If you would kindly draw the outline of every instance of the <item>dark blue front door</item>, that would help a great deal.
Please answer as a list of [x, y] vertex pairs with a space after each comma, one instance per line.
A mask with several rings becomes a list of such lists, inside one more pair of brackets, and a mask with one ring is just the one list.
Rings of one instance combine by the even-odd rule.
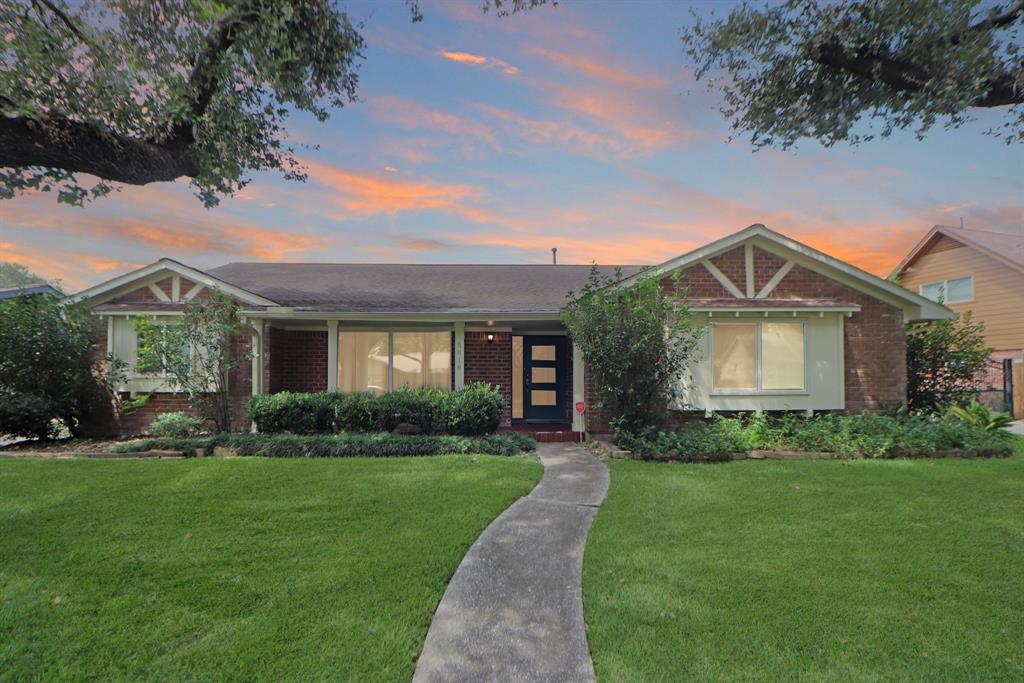
[[561, 423], [566, 421], [565, 393], [564, 389], [566, 340], [565, 336], [525, 336], [523, 349], [524, 391], [523, 403], [524, 409], [523, 417], [526, 422], [554, 422]]

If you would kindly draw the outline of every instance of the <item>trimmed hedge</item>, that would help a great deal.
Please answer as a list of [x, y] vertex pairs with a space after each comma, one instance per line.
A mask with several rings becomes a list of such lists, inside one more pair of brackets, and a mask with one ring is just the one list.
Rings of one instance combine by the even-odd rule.
[[336, 432], [390, 432], [403, 423], [414, 424], [426, 435], [441, 434], [475, 436], [495, 433], [502, 416], [504, 405], [500, 390], [484, 383], [474, 383], [461, 390], [449, 392], [431, 388], [403, 389], [379, 396], [366, 393], [344, 394], [332, 392], [302, 393], [285, 392], [254, 396], [249, 401], [248, 414], [261, 433], [322, 434]]
[[408, 436], [385, 433], [361, 434], [347, 432], [333, 435], [255, 434], [227, 433], [209, 437], [182, 439], [177, 438], [149, 439], [120, 444], [111, 448], [111, 452], [126, 453], [154, 450], [174, 450], [194, 453], [199, 448], [209, 449], [218, 446], [228, 448], [243, 456], [292, 457], [366, 457], [421, 456], [456, 454], [515, 455], [534, 450], [537, 443], [531, 438], [521, 434], [509, 434], [467, 437], [451, 435], [420, 435]]
[[982, 429], [959, 421], [920, 416], [900, 417], [869, 413], [857, 415], [824, 414], [808, 418], [791, 415], [775, 418], [764, 415], [732, 417], [716, 416], [713, 422], [699, 422], [676, 431], [648, 430], [638, 434], [616, 433], [616, 443], [640, 459], [694, 461], [720, 461], [730, 459], [732, 453], [758, 449], [827, 452], [850, 458], [928, 457], [942, 451], [959, 450], [968, 455], [1005, 457], [1012, 455], [1015, 436], [1005, 432]]

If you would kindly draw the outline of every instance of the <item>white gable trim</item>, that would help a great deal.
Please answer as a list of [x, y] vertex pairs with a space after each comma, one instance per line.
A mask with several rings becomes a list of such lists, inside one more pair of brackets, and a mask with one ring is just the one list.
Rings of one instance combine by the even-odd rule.
[[795, 264], [792, 260], [786, 260], [782, 267], [775, 273], [755, 297], [760, 299], [767, 298], [775, 288], [793, 268]]
[[167, 296], [167, 295], [162, 289], [157, 286], [155, 282], [150, 282], [148, 285], [148, 289], [156, 296], [159, 301], [164, 302], [171, 302], [171, 298]]
[[[215, 278], [202, 271], [187, 266], [171, 259], [163, 258], [157, 262], [99, 284], [68, 297], [64, 301], [68, 303], [77, 303], [87, 301], [97, 304], [143, 286], [153, 286], [156, 290], [154, 283], [168, 274], [180, 276], [199, 284], [219, 290], [249, 305], [276, 306], [275, 302]], [[163, 301], [170, 298], [162, 291], [157, 295]]]
[[708, 259], [704, 259], [700, 262], [720, 284], [726, 289], [736, 298], [744, 298], [743, 294], [729, 278]]
[[659, 276], [703, 261], [752, 240], [754, 245], [846, 285], [901, 308], [907, 320], [928, 319], [948, 319], [956, 316], [951, 310], [906, 289], [773, 231], [760, 224], [756, 224], [623, 280], [620, 285], [628, 286], [632, 281], [644, 277]]

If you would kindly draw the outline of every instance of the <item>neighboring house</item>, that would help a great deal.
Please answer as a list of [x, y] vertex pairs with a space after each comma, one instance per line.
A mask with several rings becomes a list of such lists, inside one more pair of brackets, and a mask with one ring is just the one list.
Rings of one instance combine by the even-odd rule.
[[[321, 390], [385, 392], [401, 386], [434, 386], [450, 390], [478, 380], [500, 386], [506, 400], [504, 425], [552, 424], [578, 431], [607, 431], [606, 418], [593, 408], [597, 400], [588, 386], [583, 361], [558, 319], [568, 293], [586, 284], [589, 265], [448, 265], [233, 263], [203, 272], [166, 258], [87, 290], [68, 299], [85, 302], [106, 321], [107, 350], [132, 365], [137, 342], [131, 318], [142, 315], [172, 320], [189, 300], [218, 288], [241, 303], [248, 327], [236, 344], [240, 354], [252, 344], [254, 361], [245, 360], [231, 384], [239, 426], [244, 428], [245, 403], [253, 393]], [[953, 317], [947, 308], [757, 224], [645, 272], [661, 278], [664, 286], [685, 286], [698, 322], [709, 326], [679, 410], [865, 410], [906, 398], [905, 323], [915, 320]], [[155, 392], [145, 408], [123, 419], [122, 431], [141, 431], [157, 413], [183, 406], [180, 398], [167, 394], [159, 378], [131, 374], [120, 388], [124, 392]], [[630, 279], [642, 276], [639, 266], [623, 266]], [[582, 417], [573, 408], [580, 402], [589, 406]]]
[[[974, 320], [985, 323], [985, 341], [994, 349], [993, 360], [1015, 359], [1017, 365], [1024, 365], [1024, 231], [1002, 232], [961, 228], [938, 225], [931, 229], [894, 270], [893, 275], [904, 287], [935, 301], [941, 301], [956, 313], [971, 311]], [[1017, 414], [1024, 414], [1024, 374], [1021, 374], [1021, 385], [1016, 392]]]
[[0, 288], [0, 300], [10, 299], [18, 296], [47, 295], [60, 297], [64, 294], [50, 284], [43, 283], [39, 284], [32, 284], [15, 287], [8, 287]]

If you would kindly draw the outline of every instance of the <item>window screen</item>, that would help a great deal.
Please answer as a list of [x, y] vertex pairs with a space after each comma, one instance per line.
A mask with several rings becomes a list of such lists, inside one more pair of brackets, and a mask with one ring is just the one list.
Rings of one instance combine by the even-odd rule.
[[967, 301], [973, 299], [973, 285], [972, 278], [967, 277], [965, 278], [951, 279], [946, 282], [946, 302], [953, 303]]
[[451, 360], [452, 352], [451, 333], [447, 331], [427, 332], [343, 331], [339, 333], [338, 356], [338, 390], [344, 393], [368, 391], [378, 395], [389, 391], [389, 366], [391, 369], [391, 386], [416, 388], [429, 386], [446, 390], [451, 389]]
[[340, 392], [349, 393], [368, 391], [377, 394], [387, 393], [388, 387], [389, 334], [385, 332], [344, 331], [339, 333], [338, 358], [338, 388]]
[[451, 387], [451, 334], [447, 332], [394, 332], [393, 337], [393, 380], [395, 388], [403, 387], [418, 388], [427, 386], [447, 390]]
[[716, 389], [740, 389], [757, 390], [756, 367], [756, 324], [715, 324], [713, 331], [713, 384]]
[[766, 322], [761, 324], [761, 339], [762, 389], [771, 390], [799, 390], [804, 388], [804, 328], [802, 323], [770, 323]]

